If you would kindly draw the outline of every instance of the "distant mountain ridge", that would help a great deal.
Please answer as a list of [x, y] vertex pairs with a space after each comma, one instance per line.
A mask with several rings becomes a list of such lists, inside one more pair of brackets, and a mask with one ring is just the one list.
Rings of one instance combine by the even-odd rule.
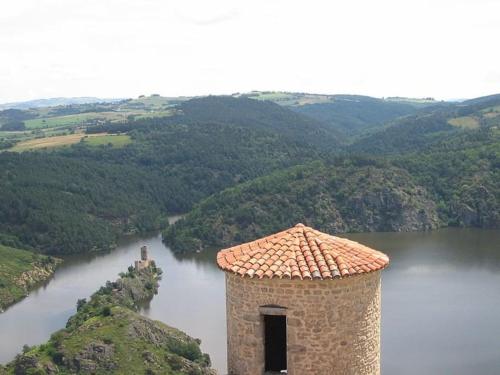
[[427, 108], [410, 116], [399, 118], [374, 132], [365, 134], [350, 146], [351, 153], [389, 155], [419, 151], [430, 148], [463, 132], [468, 132], [476, 130], [498, 129], [500, 125], [500, 94], [468, 100], [463, 102]]
[[118, 98], [108, 98], [86, 97], [57, 97], [55, 98], [45, 98], [26, 101], [16, 102], [0, 103], [0, 110], [11, 109], [26, 109], [59, 106], [80, 104], [103, 103], [112, 103], [117, 102], [123, 100]]

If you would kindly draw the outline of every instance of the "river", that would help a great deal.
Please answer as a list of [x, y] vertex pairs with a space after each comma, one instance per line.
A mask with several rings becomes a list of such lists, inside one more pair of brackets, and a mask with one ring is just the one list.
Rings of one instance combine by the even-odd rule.
[[[382, 371], [383, 375], [444, 374], [499, 374], [500, 363], [500, 231], [469, 229], [443, 229], [437, 231], [421, 233], [380, 233], [350, 234], [345, 236], [387, 253], [391, 258], [391, 266], [383, 272], [382, 297]], [[159, 234], [142, 238], [129, 238], [122, 241], [116, 250], [105, 254], [79, 256], [67, 258], [51, 280], [33, 292], [29, 296], [0, 315], [0, 364], [12, 360], [24, 344], [33, 345], [46, 341], [52, 332], [63, 327], [68, 317], [74, 313], [77, 299], [87, 297], [108, 280], [113, 280], [139, 257], [140, 246], [148, 245], [151, 255], [164, 272], [158, 295], [141, 312], [145, 315], [176, 327], [202, 340], [202, 349], [210, 354], [214, 366], [224, 375], [226, 356], [226, 340], [224, 274], [215, 266], [215, 252], [178, 256], [162, 243]]]

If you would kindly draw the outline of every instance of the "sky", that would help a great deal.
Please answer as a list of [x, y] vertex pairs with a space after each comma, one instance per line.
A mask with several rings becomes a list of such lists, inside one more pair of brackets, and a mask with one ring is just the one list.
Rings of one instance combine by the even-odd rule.
[[123, 98], [155, 93], [167, 96], [185, 96], [269, 90], [334, 94], [359, 94], [379, 97], [400, 96], [452, 99], [470, 98], [500, 92], [500, 49], [497, 44], [500, 33], [500, 0], [247, 0], [0, 0], [0, 103], [50, 97], [90, 96]]

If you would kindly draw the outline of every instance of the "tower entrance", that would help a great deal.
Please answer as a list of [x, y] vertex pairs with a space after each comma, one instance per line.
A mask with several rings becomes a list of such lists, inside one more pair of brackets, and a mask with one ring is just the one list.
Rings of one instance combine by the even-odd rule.
[[265, 339], [264, 343], [265, 345], [265, 371], [271, 373], [279, 373], [287, 370], [287, 343], [286, 320], [286, 315], [264, 315]]

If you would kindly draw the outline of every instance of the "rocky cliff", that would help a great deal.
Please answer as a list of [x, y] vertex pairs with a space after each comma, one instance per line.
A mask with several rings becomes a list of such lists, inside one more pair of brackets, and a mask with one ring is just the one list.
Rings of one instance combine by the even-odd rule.
[[62, 260], [57, 258], [44, 256], [27, 251], [8, 247], [0, 245], [0, 312], [10, 305], [25, 297], [33, 287], [45, 281], [51, 277]]

